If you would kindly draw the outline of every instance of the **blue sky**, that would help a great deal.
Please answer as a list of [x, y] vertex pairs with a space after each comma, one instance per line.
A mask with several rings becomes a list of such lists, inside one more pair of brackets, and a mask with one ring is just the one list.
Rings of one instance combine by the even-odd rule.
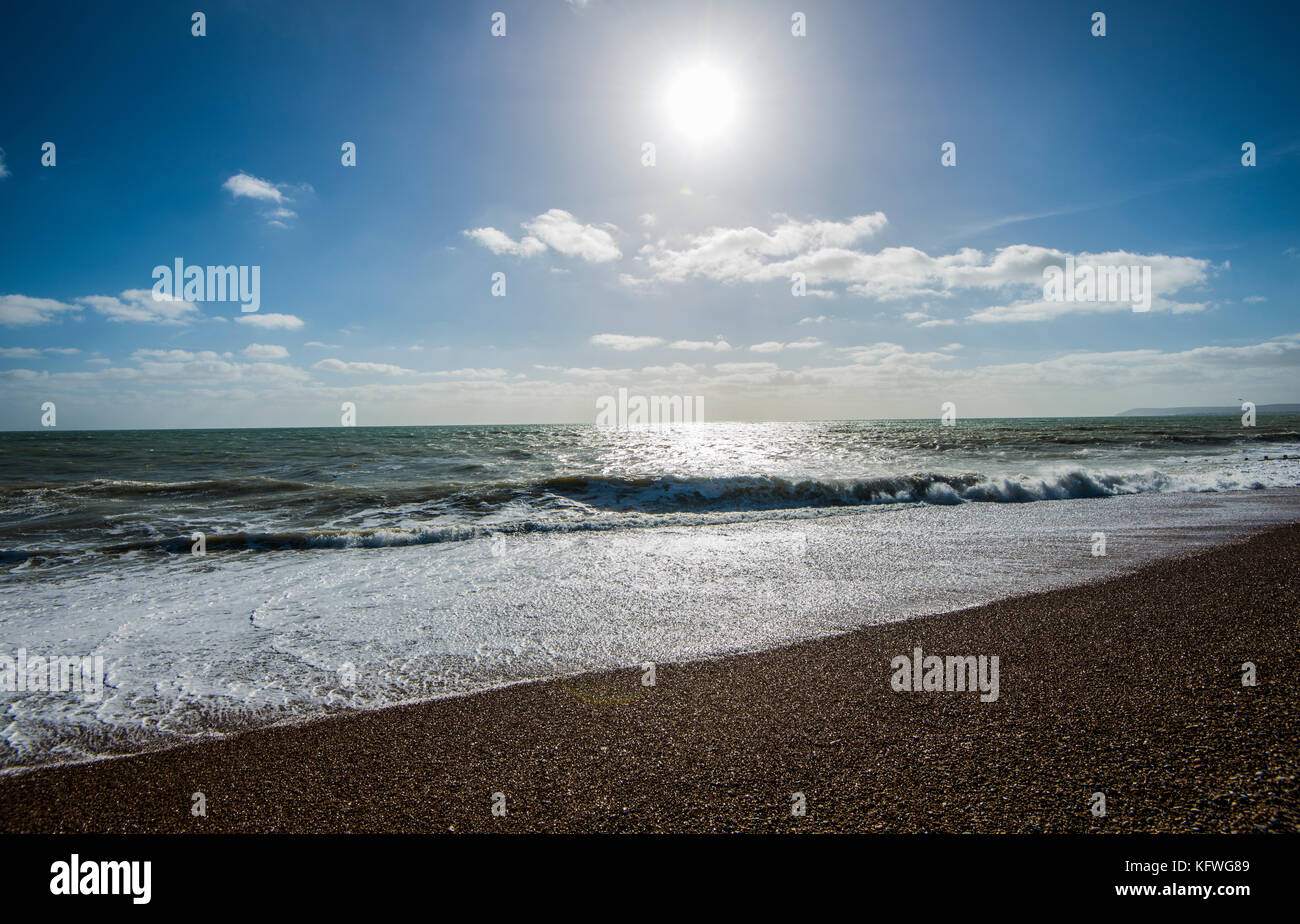
[[[946, 400], [966, 416], [1106, 414], [1136, 405], [1296, 401], [1300, 335], [1294, 300], [1300, 269], [1300, 88], [1292, 46], [1300, 18], [1296, 4], [825, 3], [493, 1], [489, 3], [204, 3], [207, 36], [192, 36], [190, 10], [173, 3], [6, 5], [0, 36], [0, 254], [0, 428], [38, 427], [41, 402], [56, 401], [60, 427], [333, 425], [350, 399], [362, 424], [592, 421], [596, 399], [621, 387], [645, 393], [704, 395], [712, 419], [936, 416]], [[1041, 270], [1070, 254], [1102, 264], [1152, 266], [1155, 294], [1149, 313], [1110, 303], [1044, 304]], [[181, 257], [189, 264], [259, 265], [262, 305], [154, 302], [152, 269]], [[710, 139], [691, 135], [665, 97], [702, 67], [720, 77], [732, 115]], [[357, 166], [340, 164], [342, 142], [357, 144]], [[1090, 34], [1096, 9], [1107, 13], [1105, 37]], [[945, 141], [956, 143], [956, 167], [939, 163]], [[41, 166], [43, 142], [56, 143], [56, 166]], [[491, 295], [492, 273], [505, 272], [506, 297]], [[806, 36], [791, 35], [793, 11], [806, 14]], [[1241, 165], [1245, 141], [1256, 144], [1257, 167]], [[490, 35], [495, 11], [506, 14], [506, 36]], [[794, 272], [804, 273], [808, 295], [791, 295]], [[643, 143], [655, 143], [655, 165], [643, 166]]]

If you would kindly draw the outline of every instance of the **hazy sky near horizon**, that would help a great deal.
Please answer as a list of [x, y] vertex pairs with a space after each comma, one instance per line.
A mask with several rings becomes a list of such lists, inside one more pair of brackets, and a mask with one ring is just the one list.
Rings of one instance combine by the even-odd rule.
[[[703, 395], [708, 419], [935, 417], [949, 400], [963, 417], [1111, 414], [1129, 407], [1299, 401], [1300, 89], [1293, 46], [1300, 13], [1297, 3], [837, 2], [543, 0], [446, 3], [381, 2], [205, 2], [206, 36], [191, 35], [191, 10], [165, 2], [4, 5], [0, 36], [0, 429], [39, 427], [42, 402], [56, 402], [60, 428], [332, 425], [350, 400], [360, 425], [594, 421], [596, 398], [617, 392]], [[1152, 268], [1151, 311], [1116, 302], [1045, 302], [1042, 269], [1070, 258]], [[260, 310], [246, 314], [236, 302], [155, 301], [153, 268], [184, 264], [259, 266]], [[1105, 37], [1091, 35], [1095, 9], [1107, 13]], [[41, 166], [44, 142], [56, 143], [56, 165]], [[1255, 144], [1257, 166], [1242, 166], [1243, 142]], [[956, 166], [941, 165], [943, 143], [956, 144]], [[356, 144], [356, 166], [342, 165], [343, 142]], [[794, 12], [805, 14], [806, 36], [791, 35]], [[491, 35], [495, 12], [505, 13], [505, 36]], [[492, 295], [494, 273], [504, 273], [505, 297]]]

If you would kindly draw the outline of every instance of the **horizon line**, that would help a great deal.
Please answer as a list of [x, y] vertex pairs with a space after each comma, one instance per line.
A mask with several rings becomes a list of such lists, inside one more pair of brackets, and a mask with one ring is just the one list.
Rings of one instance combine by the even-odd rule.
[[[613, 430], [661, 429], [715, 424], [822, 423], [841, 422], [858, 423], [888, 421], [939, 421], [940, 416], [930, 417], [798, 418], [792, 419], [732, 419], [651, 424], [623, 427], [601, 427], [590, 421], [445, 423], [437, 424], [415, 423], [368, 425], [234, 426], [224, 427], [125, 427], [65, 428], [57, 427], [0, 428], [0, 434], [52, 431], [72, 433], [125, 432], [267, 430], [311, 430], [433, 428], [574, 426]], [[964, 416], [956, 419], [981, 421], [998, 420], [1090, 420], [1120, 418], [1139, 410], [1179, 410], [1179, 406], [1165, 408], [1134, 408], [1110, 414], [1074, 415], [1032, 415]], [[1166, 416], [1187, 418], [1233, 416], [1239, 410], [1233, 405], [1214, 406], [1183, 406], [1184, 407], [1222, 408], [1225, 414], [1148, 414], [1139, 416], [1156, 418]], [[1300, 402], [1272, 402], [1256, 406], [1257, 410], [1272, 406], [1293, 404], [1300, 408]], [[1282, 412], [1282, 416], [1300, 416], [1300, 410], [1293, 412]]]

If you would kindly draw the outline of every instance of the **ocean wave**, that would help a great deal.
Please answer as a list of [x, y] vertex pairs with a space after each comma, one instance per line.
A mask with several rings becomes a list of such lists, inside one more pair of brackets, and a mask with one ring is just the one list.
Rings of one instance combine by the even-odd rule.
[[1125, 473], [1093, 472], [1077, 469], [1038, 476], [993, 476], [977, 473], [922, 473], [861, 479], [794, 479], [765, 476], [713, 478], [688, 478], [653, 476], [638, 478], [596, 478], [577, 476], [547, 480], [533, 489], [543, 495], [558, 495], [600, 509], [651, 512], [779, 509], [805, 507], [834, 507], [900, 503], [951, 504], [969, 502], [1013, 503], [1100, 497], [1149, 492], [1212, 491], [1292, 486], [1298, 483], [1294, 478], [1281, 478], [1271, 485], [1251, 476], [1171, 474], [1156, 470]]
[[230, 479], [206, 479], [183, 481], [152, 481], [117, 479], [94, 479], [89, 481], [33, 486], [21, 483], [0, 485], [0, 499], [43, 497], [84, 497], [88, 498], [185, 495], [231, 497], [269, 493], [300, 491], [319, 487], [311, 483], [263, 477], [250, 476]]
[[[652, 526], [722, 523], [845, 508], [907, 504], [1024, 503], [1048, 500], [1092, 499], [1143, 493], [1211, 492], [1300, 486], [1300, 469], [1291, 466], [1264, 479], [1248, 469], [1170, 473], [1160, 470], [1120, 473], [1075, 469], [1038, 475], [994, 476], [978, 473], [922, 473], [854, 479], [804, 479], [769, 476], [698, 477], [658, 476], [624, 477], [560, 476], [525, 485], [500, 485], [444, 496], [445, 504], [423, 504], [420, 509], [381, 507], [351, 512], [368, 524], [331, 527], [214, 528], [204, 532], [207, 552], [278, 551], [391, 547], [487, 539], [497, 535], [625, 529]], [[95, 553], [118, 556], [145, 553], [189, 554], [194, 546], [190, 534], [172, 535], [150, 529], [151, 534], [97, 546]], [[50, 563], [87, 550], [0, 550], [0, 562]]]

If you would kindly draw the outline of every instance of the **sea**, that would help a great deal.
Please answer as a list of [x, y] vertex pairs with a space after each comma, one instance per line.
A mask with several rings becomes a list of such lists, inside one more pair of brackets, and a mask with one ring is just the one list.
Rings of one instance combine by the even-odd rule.
[[[1239, 538], [1263, 527], [1300, 520], [1300, 416], [1262, 416], [1253, 428], [1232, 417], [997, 419], [711, 423], [617, 430], [573, 425], [0, 432], [0, 772], [139, 752], [253, 728], [605, 669], [685, 661], [765, 648], [1122, 574], [1152, 560]], [[19, 652], [24, 656], [100, 658], [104, 680], [100, 695], [16, 687]], [[882, 679], [893, 653], [881, 653]]]

